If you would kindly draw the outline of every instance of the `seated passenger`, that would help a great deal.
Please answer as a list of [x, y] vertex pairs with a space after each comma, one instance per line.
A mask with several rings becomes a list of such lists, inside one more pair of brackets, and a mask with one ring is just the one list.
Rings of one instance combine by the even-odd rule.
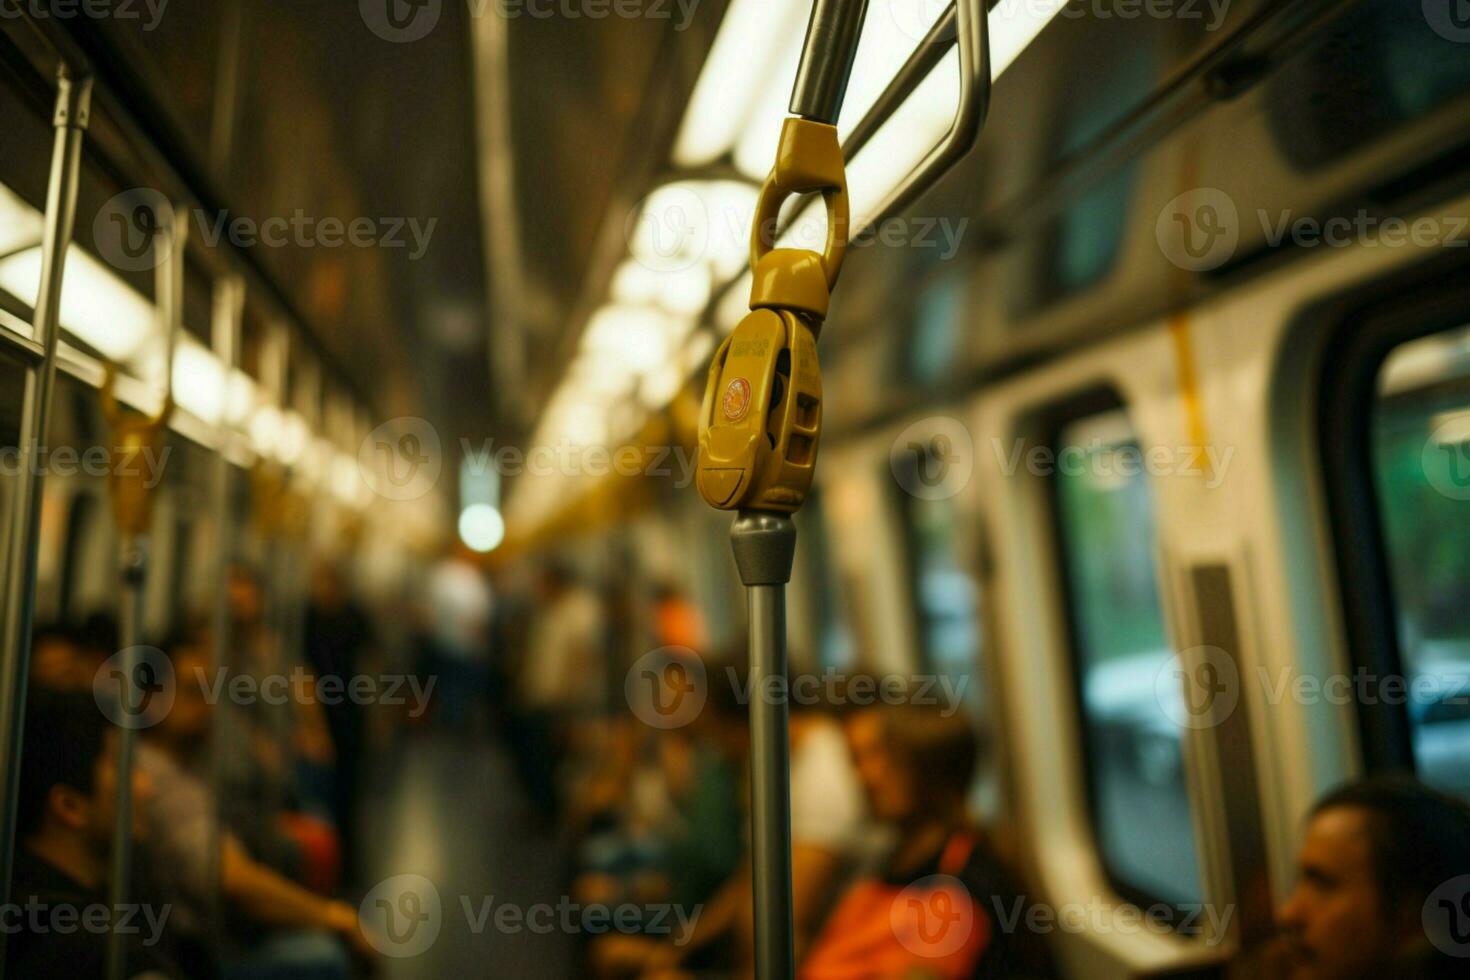
[[[1411, 779], [1382, 777], [1348, 785], [1329, 794], [1314, 807], [1298, 857], [1298, 879], [1294, 892], [1276, 914], [1287, 946], [1288, 974], [1296, 980], [1348, 980], [1352, 978], [1392, 978], [1396, 980], [1425, 980], [1465, 976], [1470, 952], [1470, 885], [1463, 885], [1456, 894], [1442, 895], [1444, 888], [1470, 874], [1470, 807]], [[1447, 920], [1445, 934], [1426, 934], [1426, 924], [1445, 922], [1440, 912], [1460, 918]], [[1449, 907], [1435, 907], [1439, 898]]]
[[[213, 818], [208, 786], [191, 769], [199, 748], [208, 742], [210, 706], [199, 678], [209, 665], [205, 645], [179, 640], [170, 652], [177, 684], [173, 706], [158, 725], [145, 731], [138, 758], [140, 768], [149, 775], [154, 789], [142, 812], [159, 885], [170, 893], [184, 916], [201, 920], [207, 915], [212, 889], [213, 864], [210, 852]], [[232, 833], [220, 834], [220, 887], [232, 917], [226, 931], [252, 946], [251, 961], [261, 960], [262, 946], [289, 950], [277, 958], [314, 962], [326, 977], [346, 972], [346, 959], [331, 937], [337, 937], [362, 954], [371, 956], [371, 946], [360, 931], [356, 909], [347, 903], [323, 898], [258, 862]], [[270, 975], [267, 969], [239, 971], [240, 976]]]
[[[797, 950], [803, 950], [821, 922], [844, 875], [855, 863], [867, 838], [867, 811], [857, 773], [840, 726], [830, 715], [807, 704], [793, 703], [790, 719], [793, 917]], [[713, 960], [731, 963], [739, 976], [753, 974], [752, 884], [749, 860], [742, 860], [737, 871], [705, 902], [690, 937], [683, 943], [634, 937], [607, 937], [594, 948], [594, 960], [605, 975], [680, 976], [679, 970], [710, 968]], [[710, 703], [728, 698], [739, 704], [738, 719], [746, 718], [746, 681], [729, 670], [712, 667], [708, 670]], [[726, 739], [744, 749], [748, 746], [748, 727], [743, 723]]]
[[1034, 934], [1004, 929], [999, 911], [1024, 915], [1025, 896], [1016, 887], [967, 813], [967, 800], [980, 756], [977, 735], [962, 712], [946, 717], [935, 707], [907, 706], [875, 709], [855, 715], [848, 727], [863, 786], [874, 813], [897, 831], [894, 847], [879, 873], [855, 882], [845, 893], [799, 967], [802, 980], [847, 980], [921, 976], [927, 978], [1032, 978], [1052, 975], [1045, 952]]
[[[5, 975], [15, 977], [104, 977], [110, 928], [107, 880], [115, 813], [117, 734], [89, 694], [36, 691], [30, 696], [26, 714], [19, 789], [18, 838], [10, 898], [20, 913], [7, 924]], [[182, 977], [167, 950], [168, 908], [144, 903], [118, 925], [127, 932], [125, 977]], [[146, 779], [134, 774], [134, 801], [143, 802], [148, 791]]]
[[[208, 663], [204, 651], [197, 645], [181, 644], [174, 664], [176, 695], [172, 707], [156, 727], [144, 730], [136, 759], [137, 770], [150, 790], [138, 800], [143, 842], [135, 861], [167, 899], [171, 912], [170, 928], [189, 934], [207, 934], [213, 886], [211, 853], [214, 815], [207, 785], [187, 771], [183, 761], [207, 741], [209, 706], [194, 671]], [[333, 937], [339, 937], [364, 956], [376, 956], [360, 929], [354, 907], [318, 896], [256, 861], [232, 834], [221, 834], [221, 888], [234, 916], [226, 931], [237, 935], [255, 933], [249, 969], [230, 976], [267, 977], [285, 960], [294, 965], [307, 963], [320, 971], [303, 975], [333, 977], [345, 975], [348, 960]], [[73, 684], [64, 697], [75, 698], [101, 719], [94, 697], [92, 679], [107, 653], [49, 640], [47, 657], [54, 662], [46, 676]], [[46, 689], [35, 675], [33, 699], [64, 696]], [[271, 943], [278, 943], [285, 952], [272, 959]], [[260, 938], [260, 930], [267, 930], [269, 943]]]

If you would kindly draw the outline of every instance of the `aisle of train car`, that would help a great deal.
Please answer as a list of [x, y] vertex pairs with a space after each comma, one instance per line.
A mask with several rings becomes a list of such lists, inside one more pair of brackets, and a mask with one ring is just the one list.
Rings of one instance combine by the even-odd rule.
[[367, 778], [362, 830], [367, 857], [362, 875], [367, 886], [390, 884], [400, 875], [417, 875], [431, 882], [440, 902], [439, 933], [420, 954], [382, 959], [381, 980], [486, 976], [485, 963], [497, 964], [493, 975], [510, 977], [575, 976], [574, 938], [561, 931], [498, 930], [491, 919], [497, 906], [528, 908], [536, 903], [551, 904], [565, 891], [563, 850], [556, 836], [536, 826], [501, 745], [481, 738], [432, 732], [408, 736], [385, 758], [375, 760]]

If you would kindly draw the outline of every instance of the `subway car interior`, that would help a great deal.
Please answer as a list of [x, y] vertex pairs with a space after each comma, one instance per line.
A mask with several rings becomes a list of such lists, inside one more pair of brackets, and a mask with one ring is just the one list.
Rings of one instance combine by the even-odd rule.
[[1422, 980], [1470, 976], [1470, 2], [1459, 0], [0, 0], [0, 978], [270, 980], [456, 978], [875, 980], [1234, 978]]

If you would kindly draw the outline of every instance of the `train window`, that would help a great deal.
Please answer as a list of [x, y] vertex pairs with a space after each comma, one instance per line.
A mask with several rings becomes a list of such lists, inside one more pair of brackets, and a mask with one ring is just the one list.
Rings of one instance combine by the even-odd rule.
[[1158, 678], [1174, 659], [1165, 628], [1155, 566], [1155, 532], [1153, 502], [1140, 460], [1141, 446], [1124, 410], [1114, 408], [1067, 422], [1057, 431], [1055, 493], [1077, 671], [1093, 820], [1104, 864], [1122, 895], [1181, 904], [1200, 902], [1200, 881], [1180, 730], [1156, 694]]
[[1380, 371], [1371, 419], [1372, 465], [1394, 605], [1413, 761], [1422, 779], [1441, 788], [1470, 798], [1470, 616], [1463, 599], [1470, 587], [1470, 528], [1465, 521], [1470, 492], [1470, 327], [1409, 342], [1395, 349]]
[[900, 464], [914, 468], [914, 478], [899, 480], [901, 506], [920, 654], [924, 668], [964, 683], [967, 697], [975, 697], [975, 667], [979, 652], [978, 589], [970, 573], [964, 567], [958, 545], [961, 539], [958, 513], [953, 496], [927, 496], [905, 489], [923, 485], [922, 474], [936, 466], [933, 443], [904, 458]]
[[1397, 128], [1470, 92], [1470, 63], [1456, 37], [1463, 32], [1454, 3], [1438, 4], [1431, 15], [1429, 5], [1408, 4], [1398, 0], [1363, 0], [1344, 15], [1333, 30], [1301, 48], [1269, 82], [1271, 93], [1265, 104], [1282, 151], [1297, 165], [1310, 170], [1333, 162], [1367, 142], [1386, 136]]

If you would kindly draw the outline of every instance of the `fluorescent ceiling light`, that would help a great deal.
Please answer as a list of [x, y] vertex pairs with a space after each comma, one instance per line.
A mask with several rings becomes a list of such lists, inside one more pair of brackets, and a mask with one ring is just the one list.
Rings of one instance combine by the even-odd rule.
[[[137, 354], [158, 327], [153, 306], [109, 269], [78, 246], [71, 245], [64, 270], [60, 318], [62, 327], [115, 363], [126, 363]], [[0, 260], [0, 287], [34, 309], [40, 281], [42, 250], [37, 246]]]
[[732, 0], [694, 91], [673, 151], [675, 164], [692, 168], [707, 164], [725, 155], [752, 123], [755, 106], [767, 100], [772, 77], [794, 78], [794, 62], [784, 75], [780, 73], [794, 42], [798, 52], [811, 4], [805, 0]]
[[221, 420], [229, 394], [221, 364], [214, 354], [189, 337], [182, 337], [175, 352], [172, 374], [173, 395], [175, 403], [209, 425], [217, 425]]
[[42, 214], [32, 207], [9, 188], [0, 183], [0, 256], [6, 256], [29, 247], [38, 246], [42, 240], [43, 226]]
[[[676, 165], [694, 166], [710, 162], [733, 149], [737, 169], [754, 180], [764, 179], [772, 164], [799, 61], [810, 4], [799, 0], [735, 0], [689, 105], [674, 156]], [[839, 127], [844, 138], [874, 103], [946, 8], [929, 0], [871, 0]], [[1067, 0], [1001, 0], [989, 15], [992, 78], [998, 78], [1066, 5]], [[759, 33], [742, 8], [752, 5], [769, 7], [765, 24], [784, 17], [781, 33]], [[906, 138], [926, 151], [935, 141], [925, 144], [921, 133], [905, 131]], [[947, 132], [956, 99], [941, 104]], [[953, 76], [958, 62], [947, 59], [939, 68]], [[908, 101], [915, 102], [926, 97], [918, 92]], [[765, 51], [766, 57], [752, 57], [752, 51]], [[859, 157], [877, 152], [867, 148]]]

